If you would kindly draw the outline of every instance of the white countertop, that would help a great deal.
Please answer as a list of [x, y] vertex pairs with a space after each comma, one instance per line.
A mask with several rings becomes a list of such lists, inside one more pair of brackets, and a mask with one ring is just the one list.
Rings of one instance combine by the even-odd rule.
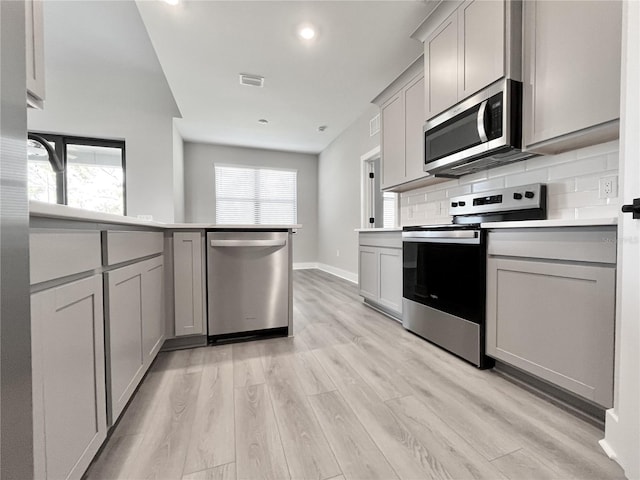
[[402, 227], [394, 227], [392, 228], [359, 228], [354, 230], [357, 232], [363, 233], [372, 232], [400, 232], [402, 231]]
[[291, 225], [274, 225], [232, 224], [186, 223], [169, 224], [160, 222], [145, 220], [138, 218], [90, 211], [82, 209], [70, 207], [65, 205], [53, 204], [42, 202], [30, 201], [29, 206], [30, 216], [37, 217], [60, 219], [117, 224], [142, 226], [166, 229], [256, 229], [263, 230], [286, 229], [298, 229], [303, 227], [299, 224]]
[[482, 223], [480, 227], [490, 229], [519, 228], [528, 228], [571, 227], [596, 226], [617, 225], [617, 217], [609, 217], [607, 218], [581, 219], [562, 219], [542, 220], [520, 221], [490, 222]]

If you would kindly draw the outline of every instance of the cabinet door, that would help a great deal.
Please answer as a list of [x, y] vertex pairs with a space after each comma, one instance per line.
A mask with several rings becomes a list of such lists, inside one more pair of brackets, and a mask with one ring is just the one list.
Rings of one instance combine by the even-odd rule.
[[505, 28], [505, 0], [467, 0], [458, 10], [459, 54], [459, 101], [469, 96], [504, 76]]
[[143, 267], [139, 263], [114, 270], [105, 274], [107, 279], [107, 300], [108, 316], [107, 327], [108, 337], [107, 341], [110, 379], [109, 386], [110, 410], [110, 425], [115, 422], [144, 374], [145, 360], [142, 335], [143, 327]]
[[404, 103], [401, 91], [381, 107], [382, 131], [382, 187], [385, 188], [397, 185], [405, 181], [405, 146]]
[[203, 292], [203, 240], [200, 232], [175, 232], [173, 237], [174, 281], [175, 315], [175, 336], [199, 334], [204, 334], [204, 315], [205, 309], [203, 301], [204, 297]]
[[406, 181], [411, 181], [427, 176], [423, 169], [424, 162], [423, 133], [423, 128], [425, 120], [424, 109], [424, 98], [425, 88], [424, 77], [420, 75], [420, 78], [416, 79], [404, 89], [405, 115], [405, 161]]
[[34, 477], [54, 479], [80, 479], [106, 437], [106, 412], [102, 280], [98, 275], [32, 295], [32, 348], [34, 431]]
[[402, 313], [402, 249], [395, 249], [381, 248], [378, 253], [379, 303], [385, 307], [401, 315]]
[[376, 301], [378, 300], [378, 250], [375, 248], [360, 246], [359, 251], [359, 294], [364, 297]]
[[458, 33], [457, 10], [425, 41], [425, 95], [426, 119], [431, 118], [457, 103], [458, 99]]
[[524, 97], [525, 144], [528, 146], [595, 126], [619, 118], [620, 87], [621, 17], [621, 1], [537, 1], [524, 3], [524, 66], [525, 70]]
[[28, 98], [27, 99], [29, 106], [41, 108], [45, 95], [44, 71], [43, 6], [43, 0], [26, 0], [25, 5], [26, 35], [26, 69]]
[[571, 264], [490, 257], [488, 262], [487, 291], [487, 320], [486, 345], [488, 354], [606, 407], [612, 407], [613, 383], [613, 363], [615, 299], [615, 268], [611, 266], [593, 266], [589, 264]]
[[145, 360], [145, 369], [149, 367], [162, 346], [165, 336], [164, 297], [164, 255], [142, 262], [143, 271], [142, 272], [142, 313], [143, 323], [142, 327], [143, 339], [143, 345]]

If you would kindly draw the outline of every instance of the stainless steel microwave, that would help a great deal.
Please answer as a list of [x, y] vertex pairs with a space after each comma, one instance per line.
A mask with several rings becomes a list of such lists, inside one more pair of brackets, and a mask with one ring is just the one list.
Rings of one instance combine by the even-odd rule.
[[423, 129], [424, 135], [424, 171], [436, 176], [457, 178], [463, 175], [521, 160], [533, 156], [533, 154], [521, 151], [522, 123], [522, 83], [508, 79], [502, 79], [443, 113], [427, 121]]

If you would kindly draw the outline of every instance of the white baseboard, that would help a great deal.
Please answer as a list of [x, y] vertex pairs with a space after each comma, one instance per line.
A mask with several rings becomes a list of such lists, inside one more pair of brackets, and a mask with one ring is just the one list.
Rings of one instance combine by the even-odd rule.
[[311, 269], [315, 269], [318, 268], [318, 263], [316, 262], [300, 262], [296, 263], [293, 263], [293, 270]]
[[354, 273], [325, 264], [321, 263], [318, 263], [316, 268], [317, 268], [323, 271], [339, 277], [344, 279], [352, 283], [357, 284], [358, 282], [358, 274]]

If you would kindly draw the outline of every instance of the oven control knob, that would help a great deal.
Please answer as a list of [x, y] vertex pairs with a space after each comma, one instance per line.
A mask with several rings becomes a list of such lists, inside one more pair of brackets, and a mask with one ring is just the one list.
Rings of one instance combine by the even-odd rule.
[[532, 191], [526, 191], [525, 193], [525, 197], [529, 199], [534, 198], [534, 192]]
[[457, 207], [458, 205], [458, 203], [456, 202], [452, 202], [451, 205], [451, 207]]
[[458, 204], [459, 206], [464, 207], [466, 204], [466, 202], [464, 201], [459, 201]]
[[517, 192], [513, 194], [513, 198], [516, 200], [520, 200], [524, 197], [523, 196], [521, 193], [517, 193]]

